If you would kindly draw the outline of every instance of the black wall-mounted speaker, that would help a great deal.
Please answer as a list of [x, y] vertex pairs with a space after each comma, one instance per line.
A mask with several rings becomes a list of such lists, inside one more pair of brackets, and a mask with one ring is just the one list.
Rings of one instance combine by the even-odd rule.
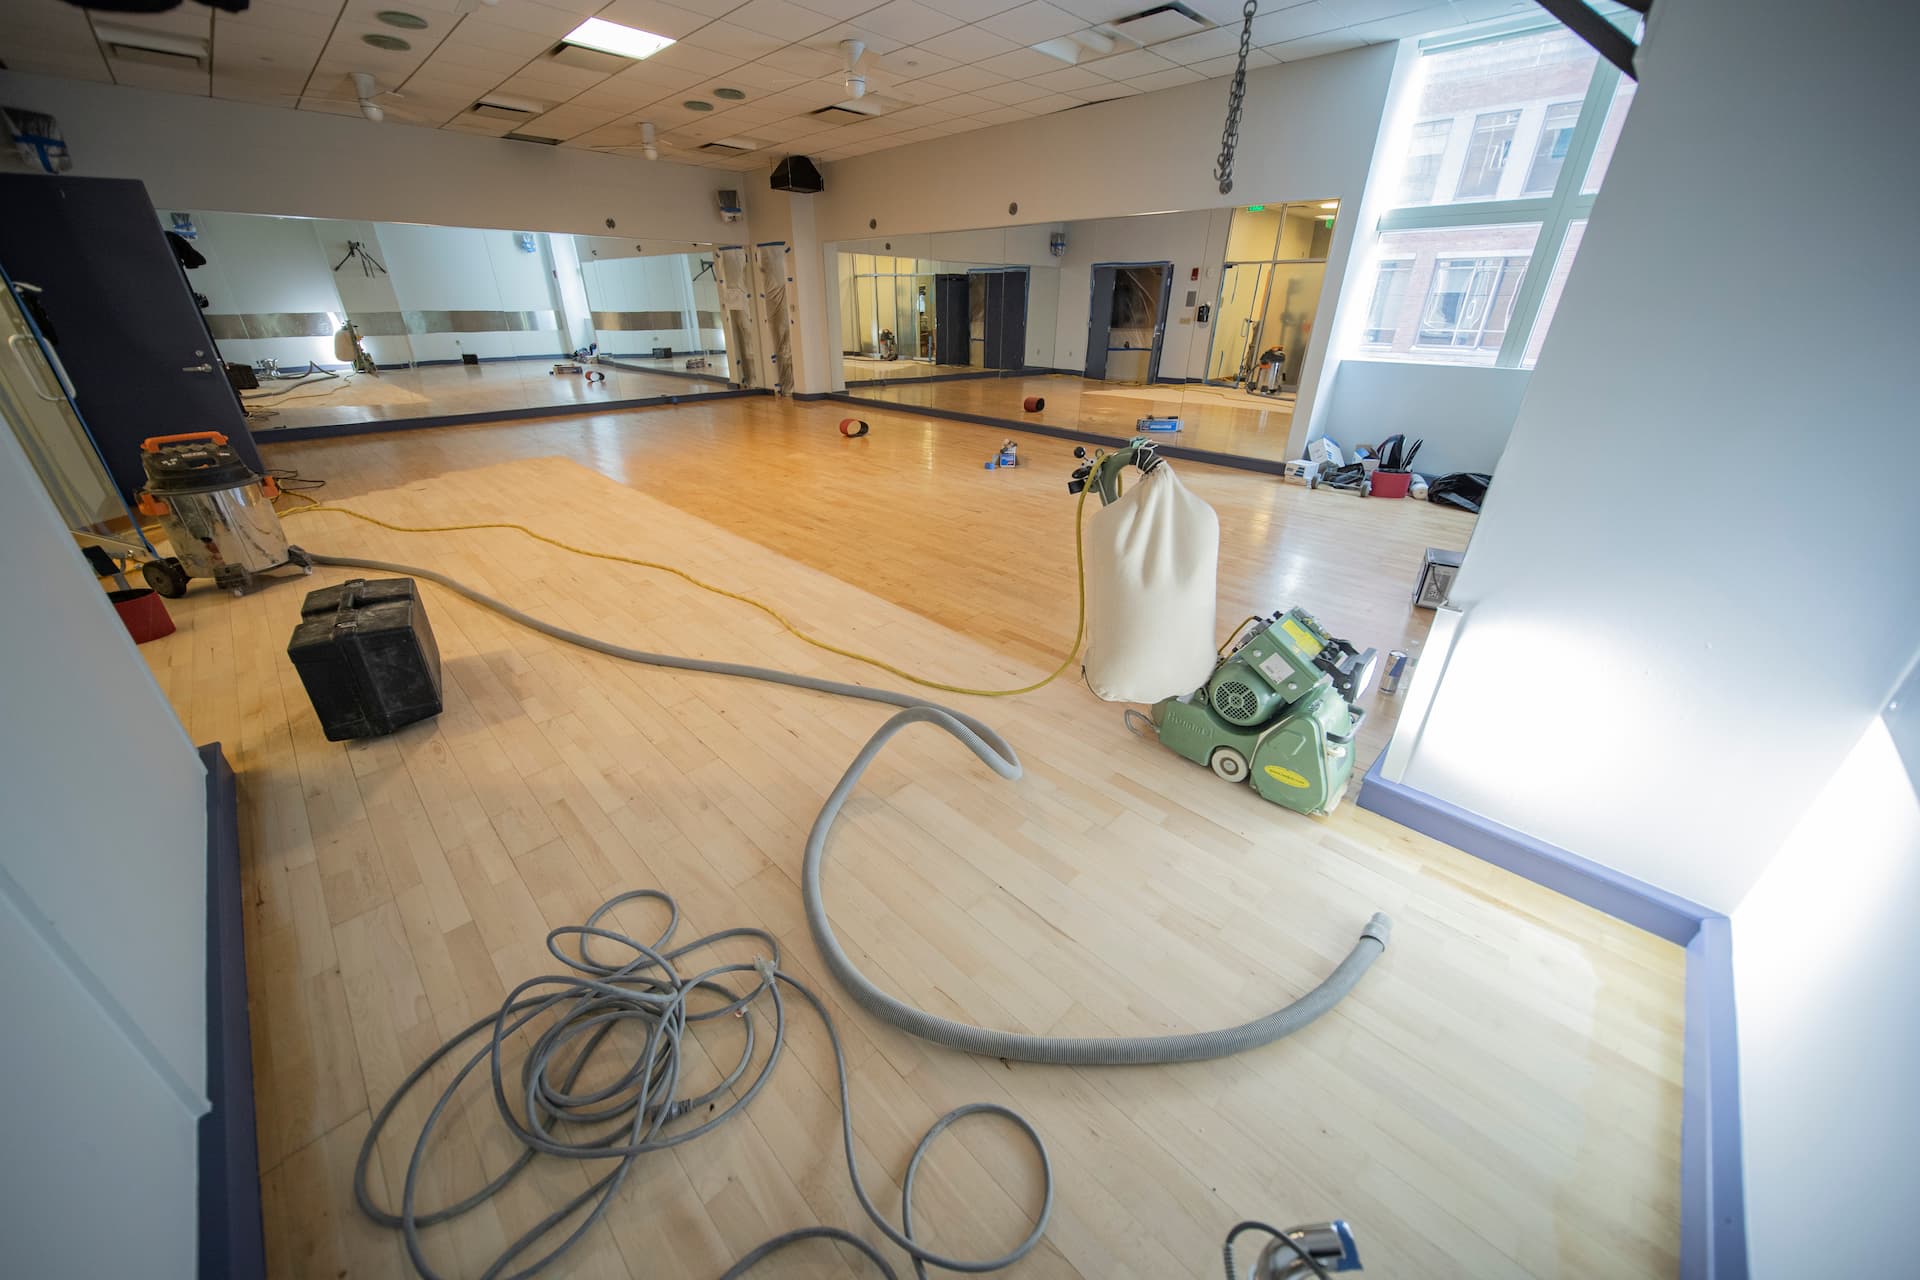
[[785, 158], [778, 163], [771, 175], [771, 186], [773, 190], [811, 194], [821, 192], [824, 188], [822, 177], [813, 162], [806, 156], [796, 155]]

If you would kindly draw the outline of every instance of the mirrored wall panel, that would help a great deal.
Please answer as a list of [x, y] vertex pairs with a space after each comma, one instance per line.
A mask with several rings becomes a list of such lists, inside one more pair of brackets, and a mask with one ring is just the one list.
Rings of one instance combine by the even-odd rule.
[[[1325, 295], [1327, 261], [1339, 212], [1337, 200], [1299, 200], [1246, 206], [965, 232], [875, 237], [833, 246], [842, 369], [849, 393], [856, 397], [1127, 437], [1146, 419], [1178, 420], [1178, 430], [1161, 433], [1168, 444], [1271, 461], [1284, 459], [1302, 375]], [[1029, 396], [1045, 400], [1044, 410], [1026, 411]]]
[[170, 232], [256, 434], [287, 428], [633, 403], [730, 389], [739, 382], [730, 369], [718, 255], [713, 246], [491, 229], [167, 210], [159, 215]]

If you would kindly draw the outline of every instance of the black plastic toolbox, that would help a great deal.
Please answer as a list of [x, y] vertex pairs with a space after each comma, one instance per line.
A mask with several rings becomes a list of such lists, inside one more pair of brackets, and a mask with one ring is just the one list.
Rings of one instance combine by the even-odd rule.
[[289, 642], [288, 653], [300, 676], [329, 741], [381, 736], [442, 711], [440, 656], [414, 580], [395, 578], [374, 580], [358, 579], [309, 593], [302, 605], [302, 617]]

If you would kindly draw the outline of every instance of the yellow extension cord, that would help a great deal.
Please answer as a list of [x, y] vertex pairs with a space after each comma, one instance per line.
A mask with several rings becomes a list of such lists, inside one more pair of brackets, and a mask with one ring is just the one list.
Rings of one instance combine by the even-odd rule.
[[581, 547], [540, 533], [524, 525], [504, 521], [433, 526], [409, 526], [393, 523], [344, 506], [320, 503], [294, 491], [283, 491], [285, 496], [296, 497], [309, 504], [281, 513], [288, 517], [324, 512], [339, 513], [394, 532], [419, 533], [445, 533], [500, 529], [514, 530], [535, 540], [572, 553], [671, 574], [705, 591], [751, 606], [770, 617], [792, 636], [815, 648], [877, 668], [912, 684], [948, 693], [985, 697], [1005, 697], [1025, 694], [1045, 687], [1069, 668], [1079, 651], [1086, 623], [1085, 573], [1082, 519], [1087, 490], [1083, 489], [1076, 506], [1076, 534], [1075, 538], [1078, 609], [1075, 635], [1068, 653], [1054, 670], [1038, 681], [1011, 689], [975, 689], [920, 677], [876, 657], [841, 647], [810, 635], [772, 607], [755, 598], [712, 584], [672, 565]]

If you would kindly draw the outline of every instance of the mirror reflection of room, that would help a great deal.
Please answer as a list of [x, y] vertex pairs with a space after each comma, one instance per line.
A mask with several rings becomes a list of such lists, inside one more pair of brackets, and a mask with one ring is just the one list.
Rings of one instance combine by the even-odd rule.
[[627, 404], [730, 389], [713, 247], [494, 229], [169, 210], [160, 219], [203, 260], [188, 275], [255, 432], [364, 422], [430, 419], [549, 407]]
[[1276, 462], [1284, 458], [1304, 371], [1310, 366], [1339, 201], [1308, 199], [1208, 210], [871, 239], [837, 245], [839, 325], [845, 386], [856, 397], [1129, 437], [1147, 420], [1179, 423], [1167, 441], [1188, 448]]

